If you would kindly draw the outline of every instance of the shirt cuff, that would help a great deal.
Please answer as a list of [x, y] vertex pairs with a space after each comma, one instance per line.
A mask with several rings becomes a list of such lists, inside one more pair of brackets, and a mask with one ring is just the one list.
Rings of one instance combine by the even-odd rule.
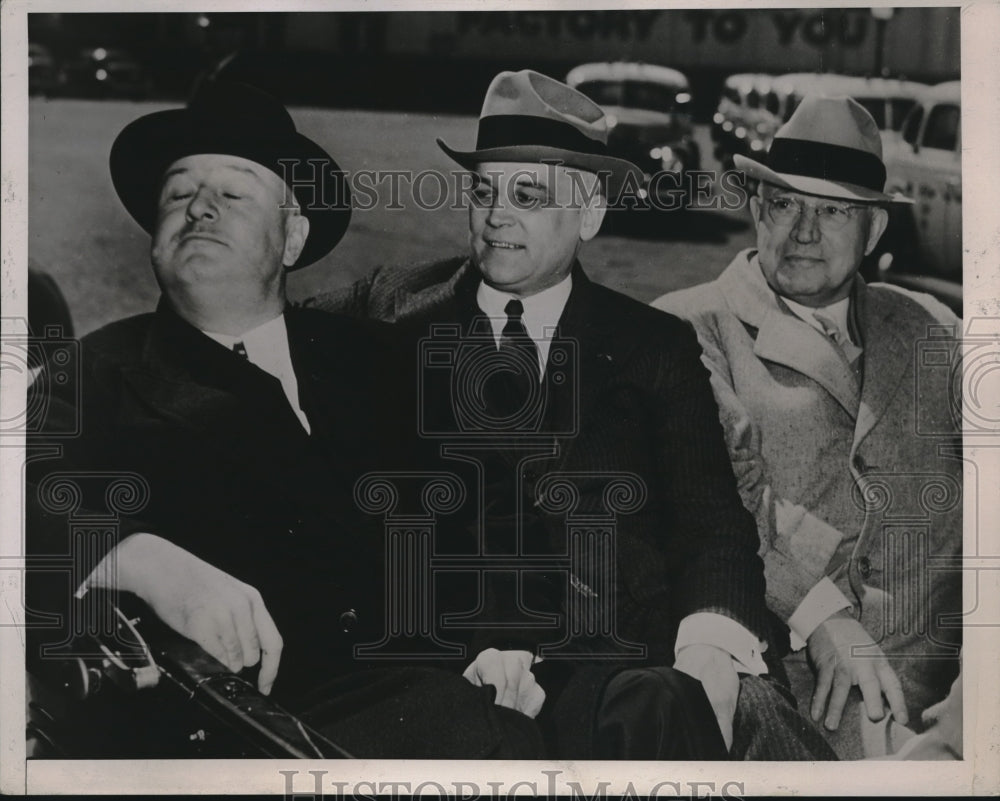
[[761, 656], [766, 646], [746, 628], [734, 620], [721, 614], [706, 612], [699, 612], [687, 616], [680, 623], [675, 643], [675, 657], [685, 646], [697, 644], [712, 645], [730, 653], [733, 658], [737, 672], [761, 675], [769, 672]]
[[828, 577], [823, 577], [805, 596], [788, 620], [790, 631], [790, 642], [792, 649], [797, 651], [804, 647], [808, 638], [819, 625], [836, 612], [845, 608], [850, 608], [852, 604]]

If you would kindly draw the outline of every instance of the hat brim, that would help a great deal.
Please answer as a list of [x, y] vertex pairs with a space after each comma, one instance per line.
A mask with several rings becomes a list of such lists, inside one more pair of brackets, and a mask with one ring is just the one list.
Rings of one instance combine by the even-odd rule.
[[807, 194], [839, 199], [878, 203], [913, 203], [913, 200], [900, 194], [892, 195], [855, 184], [787, 173], [779, 173], [762, 163], [738, 154], [733, 157], [736, 169], [744, 172], [750, 177], [764, 182]]
[[601, 180], [606, 199], [610, 205], [616, 205], [625, 190], [636, 197], [644, 184], [644, 175], [640, 168], [627, 160], [609, 156], [590, 154], [548, 146], [532, 145], [522, 145], [482, 149], [471, 151], [458, 151], [449, 146], [439, 137], [436, 141], [443, 152], [464, 168], [472, 170], [480, 163], [493, 162], [554, 163], [561, 166], [592, 172]]
[[[284, 169], [281, 162], [291, 160], [295, 167], [287, 177], [295, 181], [287, 183], [294, 193], [302, 214], [310, 221], [309, 235], [299, 259], [287, 269], [295, 270], [313, 263], [329, 253], [344, 235], [351, 216], [350, 194], [346, 176], [333, 159], [318, 144], [296, 132], [268, 138], [203, 130], [195, 123], [188, 109], [172, 109], [146, 115], [126, 126], [115, 140], [110, 153], [110, 171], [115, 190], [126, 209], [141, 227], [151, 234], [154, 230], [158, 212], [158, 198], [163, 175], [172, 163], [187, 156], [199, 154], [222, 154], [238, 156], [259, 163], [285, 180]], [[320, 175], [319, 183], [311, 179], [318, 171]]]

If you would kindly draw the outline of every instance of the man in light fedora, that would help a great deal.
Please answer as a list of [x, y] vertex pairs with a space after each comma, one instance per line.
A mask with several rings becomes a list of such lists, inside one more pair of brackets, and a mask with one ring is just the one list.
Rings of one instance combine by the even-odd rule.
[[[482, 621], [520, 619], [501, 629], [480, 631], [466, 675], [470, 682], [495, 686], [498, 702], [537, 716], [554, 757], [562, 758], [649, 759], [713, 759], [754, 754], [780, 759], [831, 757], [822, 739], [803, 726], [768, 674], [763, 656], [781, 655], [765, 610], [763, 577], [754, 522], [740, 502], [700, 349], [690, 326], [590, 281], [577, 258], [584, 244], [598, 233], [609, 199], [635, 180], [637, 167], [607, 154], [608, 121], [599, 106], [558, 80], [528, 70], [500, 73], [487, 89], [474, 150], [459, 151], [439, 141], [442, 150], [474, 176], [469, 216], [469, 256], [424, 267], [378, 270], [348, 290], [315, 298], [316, 306], [394, 320], [427, 343], [444, 323], [461, 332], [455, 374], [481, 376], [476, 388], [440, 380], [434, 367], [417, 363], [431, 415], [424, 430], [479, 438], [481, 473], [468, 476], [470, 489], [482, 482], [484, 495], [473, 500], [484, 520], [482, 548], [485, 553], [515, 553], [536, 559], [565, 552], [572, 521], [588, 520], [599, 531], [614, 511], [617, 517], [610, 549], [566, 572], [527, 568], [488, 583], [486, 597], [473, 597], [460, 612], [480, 608]], [[600, 617], [571, 659], [555, 645], [580, 622], [579, 614]], [[767, 726], [755, 728], [759, 709], [771, 715]], [[630, 489], [619, 498], [609, 487], [618, 481]], [[511, 437], [497, 446], [495, 433]], [[560, 625], [543, 625], [546, 614]]]
[[952, 416], [947, 373], [921, 357], [922, 342], [930, 337], [947, 365], [959, 330], [957, 317], [933, 298], [886, 285], [866, 285], [857, 272], [887, 226], [887, 204], [902, 200], [883, 193], [886, 176], [877, 124], [859, 104], [848, 98], [807, 97], [775, 138], [764, 162], [738, 157], [735, 165], [761, 184], [749, 203], [757, 234], [757, 247], [740, 252], [716, 281], [661, 297], [652, 305], [691, 320], [698, 332], [744, 503], [755, 514], [763, 543], [768, 605], [789, 625], [794, 654], [784, 660], [801, 710], [812, 715], [843, 759], [862, 756], [861, 715], [877, 721], [889, 711], [899, 723], [919, 721], [919, 711], [944, 696], [957, 670], [961, 580], [951, 561], [961, 555], [962, 467], [957, 455], [958, 423]]
[[[323, 148], [297, 131], [289, 113], [276, 99], [248, 85], [211, 81], [202, 85], [186, 108], [149, 113], [125, 127], [110, 150], [111, 178], [124, 207], [151, 236], [151, 262], [162, 296], [155, 311], [110, 324], [82, 339], [80, 385], [52, 387], [49, 431], [69, 430], [58, 419], [79, 420], [80, 435], [59, 440], [65, 459], [34, 461], [31, 473], [41, 493], [29, 495], [28, 545], [33, 558], [65, 555], [69, 540], [68, 512], [46, 488], [51, 475], [78, 476], [80, 504], [99, 518], [113, 512], [113, 493], [91, 492], [88, 477], [121, 476], [134, 483], [134, 512], [117, 523], [118, 536], [72, 552], [82, 585], [41, 571], [29, 577], [29, 605], [68, 616], [69, 594], [104, 588], [137, 594], [167, 624], [234, 671], [248, 670], [262, 693], [271, 694], [355, 756], [390, 758], [541, 757], [536, 727], [526, 716], [493, 706], [488, 690], [473, 687], [455, 672], [360, 662], [354, 646], [380, 639], [385, 599], [380, 530], [355, 507], [353, 484], [366, 471], [392, 466], [401, 412], [393, 404], [399, 393], [382, 379], [399, 372], [377, 324], [287, 306], [285, 276], [328, 255], [347, 229], [351, 206], [343, 173]], [[151, 752], [133, 755], [162, 756], [157, 747], [171, 748], [169, 731], [157, 742], [158, 724], [150, 720]]]

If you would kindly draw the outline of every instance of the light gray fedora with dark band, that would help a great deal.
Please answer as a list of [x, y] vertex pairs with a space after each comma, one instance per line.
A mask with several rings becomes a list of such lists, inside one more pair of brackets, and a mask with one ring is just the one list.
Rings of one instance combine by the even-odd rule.
[[848, 97], [806, 96], [786, 124], [777, 131], [764, 161], [759, 162], [737, 154], [734, 158], [735, 166], [752, 178], [804, 193], [840, 199], [878, 203], [893, 202], [911, 203], [910, 198], [885, 193], [886, 171], [880, 134], [874, 119], [860, 104]]
[[601, 178], [608, 200], [613, 203], [628, 181], [636, 192], [643, 184], [643, 174], [635, 164], [608, 154], [608, 125], [604, 110], [585, 95], [557, 80], [530, 70], [503, 72], [496, 76], [488, 88], [480, 116], [475, 151], [459, 151], [451, 148], [439, 138], [436, 143], [456, 162], [469, 170], [483, 162], [554, 163], [595, 173]]

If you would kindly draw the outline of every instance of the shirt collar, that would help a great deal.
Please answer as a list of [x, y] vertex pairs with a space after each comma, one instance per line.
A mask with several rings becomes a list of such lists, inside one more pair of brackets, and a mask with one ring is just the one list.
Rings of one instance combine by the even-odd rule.
[[232, 349], [237, 342], [242, 342], [246, 349], [251, 361], [257, 363], [257, 356], [263, 357], [276, 350], [288, 352], [288, 337], [284, 318], [282, 314], [238, 336], [205, 331], [203, 333], [228, 349]]
[[[523, 310], [522, 321], [528, 334], [535, 344], [538, 352], [540, 376], [544, 374], [553, 336], [572, 289], [572, 276], [568, 275], [561, 282], [538, 293], [527, 297], [517, 298], [522, 302]], [[499, 347], [503, 329], [507, 321], [505, 308], [508, 302], [517, 296], [497, 290], [481, 281], [477, 293], [477, 305], [488, 316], [495, 341]]]
[[260, 368], [283, 381], [294, 377], [289, 348], [287, 331], [284, 316], [280, 315], [238, 336], [234, 336], [205, 331], [205, 334], [231, 351], [235, 343], [242, 342], [246, 350], [248, 360]]
[[823, 332], [823, 327], [814, 315], [814, 312], [820, 312], [830, 319], [850, 338], [850, 327], [848, 321], [850, 302], [850, 297], [846, 297], [834, 303], [827, 306], [813, 308], [802, 305], [785, 297], [780, 298], [794, 314], [821, 332]]
[[510, 299], [519, 299], [523, 306], [523, 321], [530, 336], [534, 341], [550, 338], [559, 321], [572, 289], [572, 276], [568, 275], [557, 284], [531, 296], [516, 298], [515, 295], [498, 290], [481, 281], [477, 293], [477, 305], [490, 318], [494, 333], [498, 339], [507, 319], [505, 308]]
[[248, 360], [257, 367], [279, 380], [292, 409], [308, 433], [311, 429], [307, 416], [301, 407], [297, 380], [291, 358], [287, 329], [284, 316], [279, 316], [237, 337], [205, 331], [203, 333], [231, 351], [235, 343], [242, 342], [246, 350]]

